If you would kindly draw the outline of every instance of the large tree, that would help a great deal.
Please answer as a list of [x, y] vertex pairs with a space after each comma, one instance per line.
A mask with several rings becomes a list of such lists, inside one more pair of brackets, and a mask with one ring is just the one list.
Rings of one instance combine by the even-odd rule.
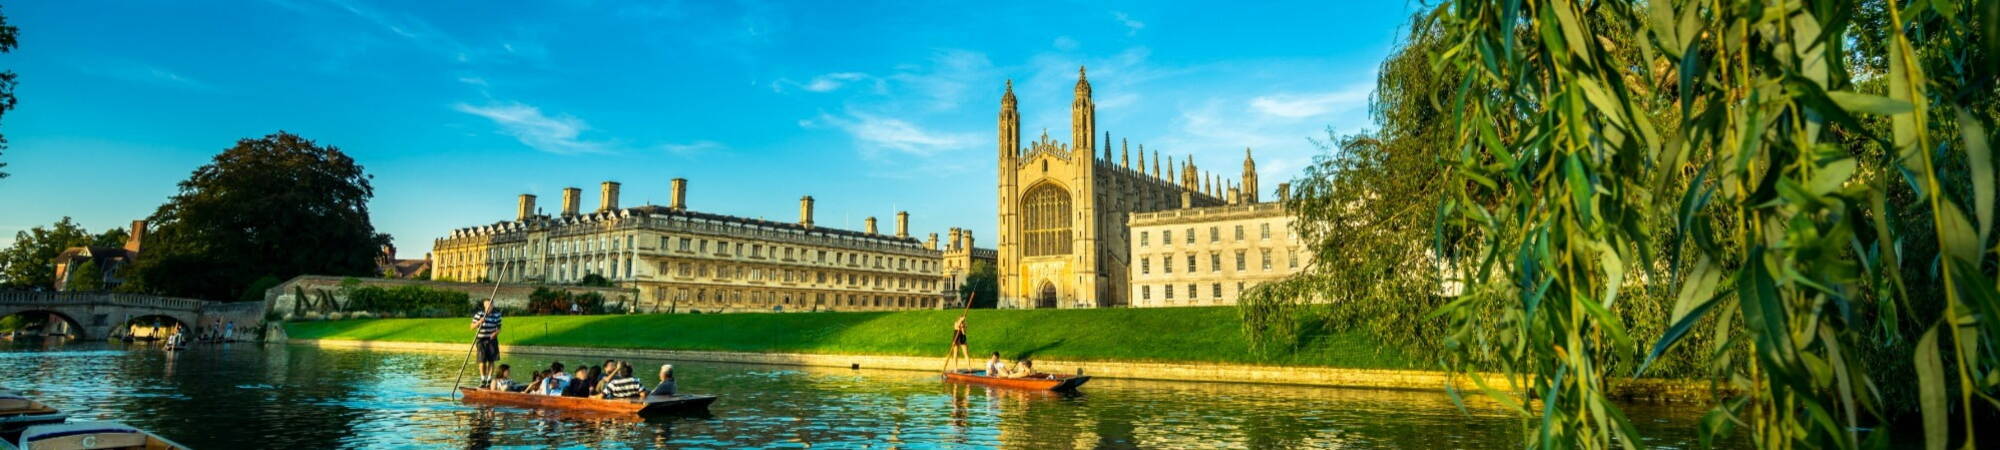
[[982, 261], [974, 261], [964, 282], [960, 287], [959, 292], [962, 297], [968, 297], [973, 299], [972, 307], [981, 308], [997, 308], [998, 298], [997, 269], [994, 264]]
[[236, 299], [254, 280], [266, 276], [288, 278], [302, 274], [369, 276], [375, 273], [375, 256], [389, 237], [374, 232], [366, 205], [373, 194], [370, 178], [354, 160], [342, 151], [283, 131], [262, 138], [241, 140], [179, 184], [180, 191], [150, 217], [153, 229], [134, 275], [138, 291], [211, 299]]
[[15, 288], [52, 287], [54, 280], [54, 258], [66, 248], [91, 244], [94, 238], [81, 226], [68, 217], [64, 217], [48, 227], [39, 226], [17, 233], [13, 244], [4, 250], [0, 250], [0, 285]]
[[[14, 92], [17, 74], [10, 70], [0, 71], [0, 116], [4, 116], [5, 112], [12, 109], [16, 103]], [[0, 53], [7, 53], [14, 49], [17, 45], [18, 28], [8, 24], [4, 15], [0, 13]], [[0, 150], [5, 150], [7, 141], [0, 135]], [[0, 170], [0, 178], [6, 178], [8, 174]], [[6, 164], [0, 161], [0, 168], [4, 168]]]

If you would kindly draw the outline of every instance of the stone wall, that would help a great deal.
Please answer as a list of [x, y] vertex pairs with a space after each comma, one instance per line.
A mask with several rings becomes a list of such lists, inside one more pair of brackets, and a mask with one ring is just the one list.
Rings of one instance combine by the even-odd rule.
[[[598, 293], [605, 298], [606, 306], [615, 310], [631, 304], [635, 294], [632, 289], [624, 288], [587, 287], [521, 283], [499, 283], [497, 289], [495, 283], [472, 283], [420, 280], [369, 278], [354, 278], [361, 286], [391, 289], [413, 285], [433, 289], [464, 292], [472, 299], [480, 299], [492, 294], [496, 299], [496, 307], [524, 309], [528, 306], [530, 294], [538, 288], [546, 288], [577, 293]], [[339, 293], [342, 283], [350, 277], [303, 275], [286, 281], [265, 291], [265, 302], [271, 310], [281, 314], [291, 313], [296, 304], [295, 288], [303, 288], [310, 296], [320, 290], [332, 291], [338, 301], [345, 302], [346, 298]]]

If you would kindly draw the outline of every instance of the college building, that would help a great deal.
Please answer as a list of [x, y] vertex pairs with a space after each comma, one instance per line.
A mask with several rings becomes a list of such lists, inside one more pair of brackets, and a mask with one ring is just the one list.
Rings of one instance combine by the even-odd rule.
[[[545, 215], [536, 208], [536, 195], [520, 195], [515, 219], [457, 229], [434, 242], [431, 268], [434, 278], [463, 281], [492, 280], [511, 282], [576, 283], [593, 274], [639, 293], [633, 309], [642, 312], [845, 311], [941, 308], [956, 297], [935, 232], [924, 242], [908, 235], [909, 214], [896, 212], [893, 234], [879, 233], [873, 216], [865, 219], [865, 230], [847, 230], [817, 226], [813, 219], [814, 200], [809, 195], [800, 199], [798, 222], [778, 222], [696, 211], [686, 207], [687, 179], [671, 179], [670, 204], [619, 207], [619, 182], [602, 182], [596, 210], [580, 211], [580, 189], [564, 188], [560, 214]], [[969, 233], [963, 245], [970, 249]]]

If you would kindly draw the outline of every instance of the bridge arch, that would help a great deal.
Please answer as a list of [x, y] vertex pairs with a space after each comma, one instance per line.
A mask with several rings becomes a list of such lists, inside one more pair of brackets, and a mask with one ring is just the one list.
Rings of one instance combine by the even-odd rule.
[[31, 321], [40, 318], [44, 318], [41, 332], [46, 333], [50, 331], [48, 327], [61, 326], [63, 333], [74, 337], [86, 337], [88, 329], [84, 323], [62, 312], [51, 309], [34, 309], [22, 308], [0, 311], [0, 319], [11, 317], [20, 317], [24, 321]]

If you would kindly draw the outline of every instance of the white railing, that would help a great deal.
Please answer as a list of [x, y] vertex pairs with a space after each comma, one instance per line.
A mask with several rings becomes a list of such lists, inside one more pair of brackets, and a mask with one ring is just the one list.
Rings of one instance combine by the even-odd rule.
[[60, 292], [12, 291], [0, 291], [0, 305], [35, 306], [62, 306], [88, 304], [195, 311], [221, 303], [202, 300], [138, 294], [93, 292], [87, 293]]

